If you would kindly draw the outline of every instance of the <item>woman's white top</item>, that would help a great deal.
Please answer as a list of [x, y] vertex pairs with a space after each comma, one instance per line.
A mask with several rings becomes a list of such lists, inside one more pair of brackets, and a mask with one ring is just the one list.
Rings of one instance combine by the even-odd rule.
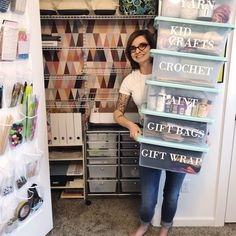
[[133, 99], [138, 108], [139, 109], [143, 103], [146, 103], [147, 99], [147, 85], [145, 84], [145, 80], [147, 79], [151, 79], [151, 74], [146, 74], [148, 75], [143, 74], [138, 70], [133, 70], [129, 75], [125, 77], [121, 85], [119, 92], [122, 94], [124, 94], [132, 96]]

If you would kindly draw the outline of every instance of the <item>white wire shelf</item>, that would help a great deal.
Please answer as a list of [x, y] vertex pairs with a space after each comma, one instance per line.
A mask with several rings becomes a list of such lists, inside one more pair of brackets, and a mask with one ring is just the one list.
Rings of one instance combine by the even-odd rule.
[[108, 19], [113, 20], [123, 19], [128, 20], [144, 20], [153, 19], [157, 16], [155, 15], [41, 15], [40, 19], [45, 20], [64, 19], [71, 19], [90, 20], [104, 20]]

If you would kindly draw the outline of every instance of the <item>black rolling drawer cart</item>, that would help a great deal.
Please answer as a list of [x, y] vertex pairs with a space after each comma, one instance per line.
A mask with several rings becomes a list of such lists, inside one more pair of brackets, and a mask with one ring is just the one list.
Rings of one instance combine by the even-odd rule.
[[86, 167], [86, 194], [89, 198], [91, 196], [116, 195], [114, 196], [136, 195], [140, 193], [139, 170], [138, 164], [139, 154], [139, 143], [130, 138], [128, 130], [116, 125], [112, 126], [103, 126], [97, 125], [95, 126], [89, 126], [86, 132], [86, 144], [85, 148], [86, 152], [86, 161], [85, 159]]

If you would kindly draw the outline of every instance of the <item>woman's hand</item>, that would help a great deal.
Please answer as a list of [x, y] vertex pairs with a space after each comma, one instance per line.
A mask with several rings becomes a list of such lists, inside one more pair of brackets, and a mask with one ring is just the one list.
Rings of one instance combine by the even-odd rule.
[[137, 135], [142, 134], [142, 131], [138, 125], [132, 122], [131, 121], [128, 128], [130, 132], [130, 137], [134, 139], [136, 139]]

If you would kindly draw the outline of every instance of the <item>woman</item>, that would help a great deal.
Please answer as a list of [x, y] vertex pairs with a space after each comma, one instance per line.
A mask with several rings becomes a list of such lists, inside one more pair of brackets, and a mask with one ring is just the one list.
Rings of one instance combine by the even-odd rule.
[[[150, 49], [155, 47], [155, 41], [151, 33], [147, 30], [140, 30], [132, 33], [128, 40], [126, 50], [126, 55], [131, 64], [133, 70], [123, 81], [120, 88], [116, 109], [114, 112], [114, 118], [117, 123], [124, 127], [128, 128], [130, 132], [130, 136], [134, 139], [142, 132], [139, 126], [126, 118], [124, 115], [126, 107], [131, 95], [138, 108], [144, 103], [146, 102], [146, 93], [147, 89], [145, 85], [145, 80], [151, 78], [152, 68], [152, 60], [150, 57]], [[147, 231], [154, 214], [157, 201], [158, 191], [161, 174], [161, 170], [143, 167], [140, 167], [141, 193], [141, 199], [140, 218], [141, 224], [132, 236], [143, 236]], [[173, 219], [176, 212], [179, 193], [185, 174], [166, 171], [166, 177], [164, 189], [161, 216], [161, 228], [158, 236], [164, 236], [168, 235], [168, 232], [172, 225]]]

